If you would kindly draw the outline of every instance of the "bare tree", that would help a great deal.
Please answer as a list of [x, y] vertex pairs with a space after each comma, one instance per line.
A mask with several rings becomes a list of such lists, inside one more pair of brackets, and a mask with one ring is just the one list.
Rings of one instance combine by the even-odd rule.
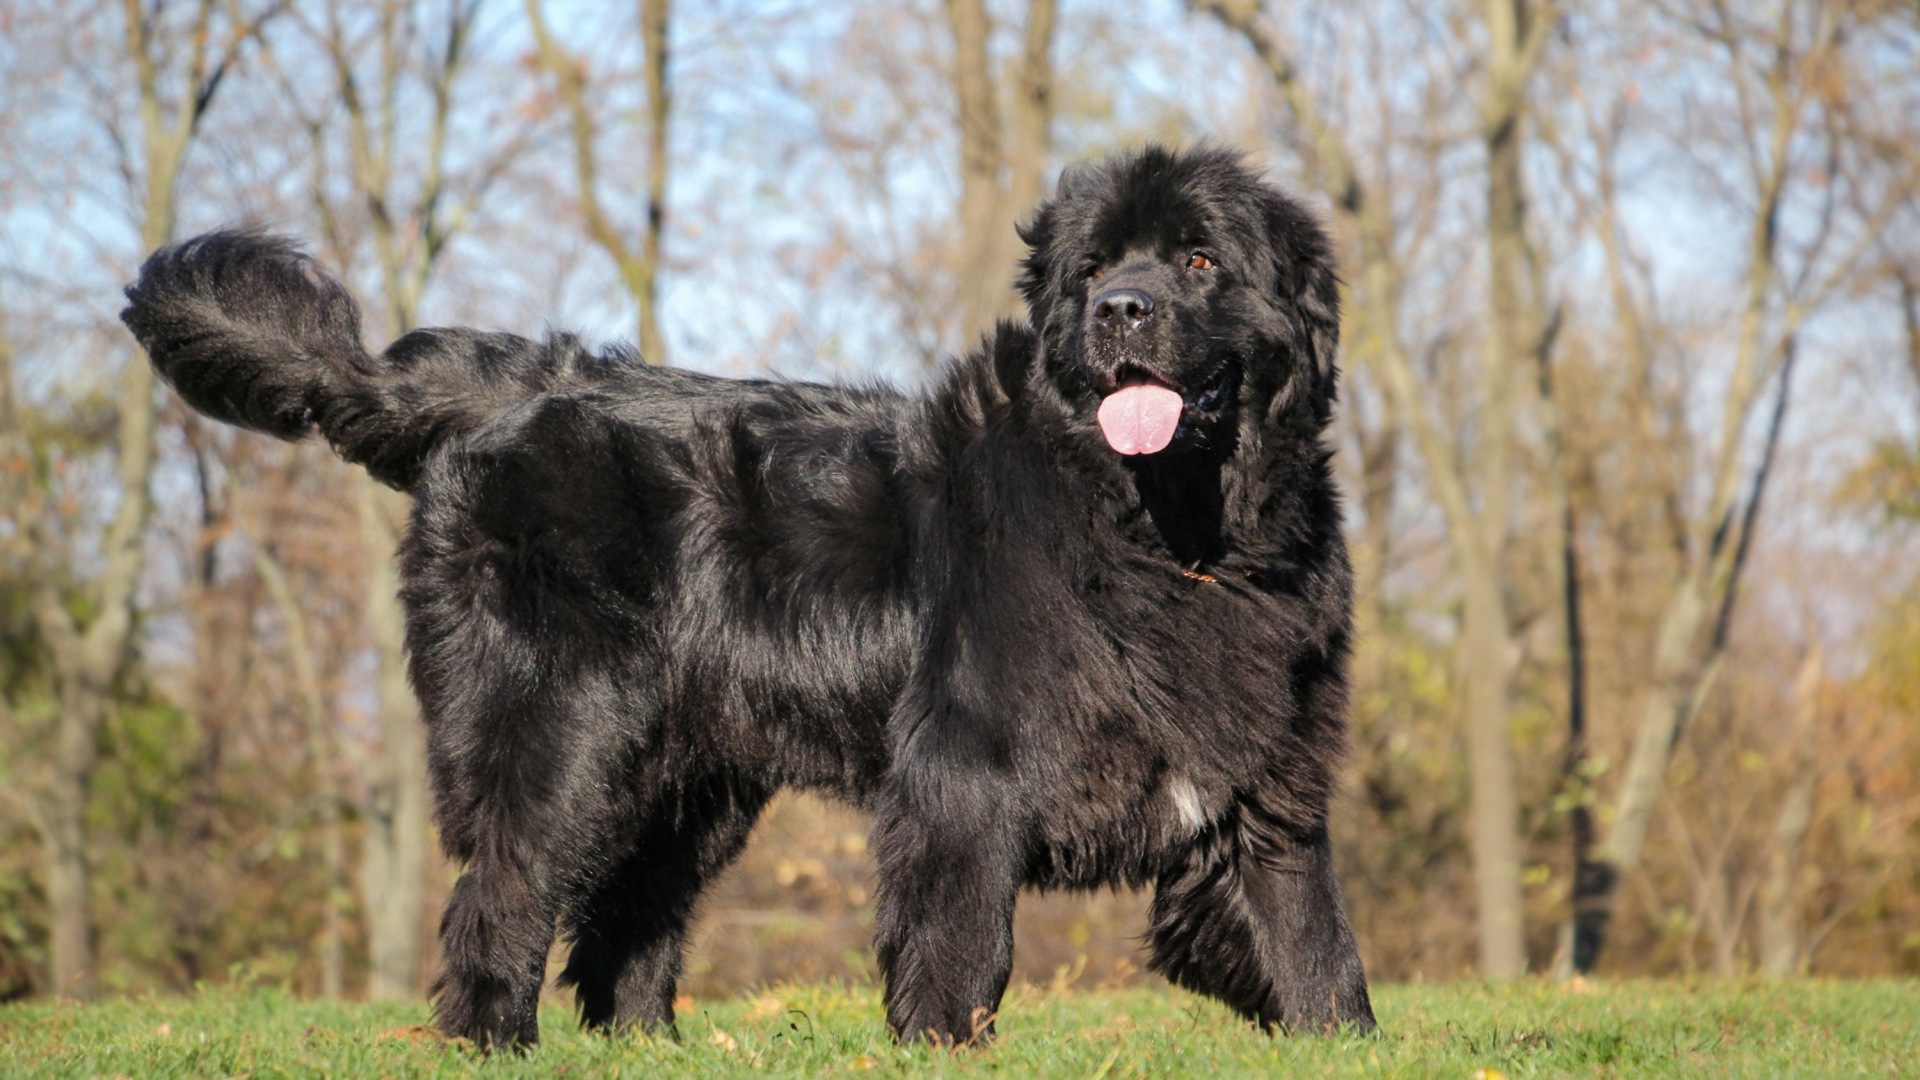
[[[42, 577], [34, 599], [34, 615], [53, 656], [59, 703], [52, 765], [37, 815], [46, 849], [49, 906], [52, 914], [52, 980], [57, 993], [83, 998], [91, 995], [95, 973], [86, 814], [101, 729], [109, 714], [114, 684], [127, 661], [134, 627], [134, 592], [141, 570], [141, 541], [150, 506], [147, 484], [153, 467], [154, 377], [151, 366], [137, 360], [124, 371], [117, 412], [117, 485], [120, 504], [103, 540], [102, 573], [85, 584], [84, 620], [63, 598], [50, 578]], [[126, 54], [138, 95], [136, 140], [116, 139], [128, 152], [127, 175], [139, 177], [137, 217], [142, 249], [155, 249], [173, 237], [181, 168], [218, 90], [262, 24], [279, 10], [279, 4], [249, 11], [203, 0], [189, 13], [177, 18], [164, 4], [127, 0], [123, 5]]]
[[540, 0], [526, 0], [526, 14], [536, 40], [539, 61], [555, 82], [570, 131], [579, 204], [589, 237], [613, 259], [620, 281], [638, 307], [638, 345], [645, 361], [664, 365], [669, 359], [659, 324], [658, 295], [662, 241], [666, 222], [669, 167], [669, 123], [673, 111], [669, 76], [669, 0], [640, 0], [638, 12], [645, 60], [647, 164], [644, 216], [636, 240], [614, 219], [603, 190], [601, 146], [603, 117], [596, 113], [591, 99], [595, 81], [586, 59], [570, 54], [550, 31]]
[[[1848, 22], [1865, 14], [1838, 5], [1782, 3], [1770, 27], [1716, 1], [1671, 14], [1716, 59], [1734, 94], [1732, 125], [1749, 217], [1742, 305], [1735, 337], [1732, 374], [1720, 407], [1720, 429], [1712, 453], [1705, 511], [1685, 526], [1683, 566], [1660, 613], [1647, 687], [1610, 827], [1601, 843], [1594, 895], [1575, 898], [1595, 944], [1587, 963], [1596, 962], [1621, 880], [1637, 866], [1674, 747], [1689, 719], [1703, 708], [1723, 669], [1730, 623], [1791, 392], [1793, 363], [1803, 325], [1860, 270], [1875, 238], [1897, 207], [1902, 192], [1890, 189], [1847, 230], [1836, 213], [1839, 191], [1830, 136], [1811, 233], [1789, 249], [1783, 240], [1782, 218], [1797, 186], [1807, 188], [1811, 171], [1798, 163], [1802, 144], [1819, 141], [1818, 113], [1847, 62]], [[1775, 404], [1747, 484], [1746, 434], [1770, 379], [1776, 382]]]

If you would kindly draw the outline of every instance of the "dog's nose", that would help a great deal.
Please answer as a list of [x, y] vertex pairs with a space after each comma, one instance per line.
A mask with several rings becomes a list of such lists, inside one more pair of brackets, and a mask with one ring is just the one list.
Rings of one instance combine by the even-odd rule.
[[1094, 300], [1092, 310], [1093, 318], [1103, 325], [1135, 325], [1152, 315], [1154, 308], [1153, 298], [1143, 290], [1128, 288], [1115, 288], [1099, 294]]

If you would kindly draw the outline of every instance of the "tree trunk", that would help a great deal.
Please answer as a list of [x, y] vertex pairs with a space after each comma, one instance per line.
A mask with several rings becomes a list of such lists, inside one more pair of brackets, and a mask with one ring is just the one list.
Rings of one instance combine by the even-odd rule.
[[1795, 882], [1801, 860], [1801, 850], [1810, 824], [1814, 802], [1815, 775], [1809, 773], [1794, 780], [1781, 807], [1773, 832], [1773, 846], [1769, 853], [1760, 914], [1761, 971], [1771, 978], [1788, 978], [1800, 973], [1802, 955], [1799, 898]]
[[1544, 435], [1549, 454], [1547, 481], [1559, 527], [1561, 612], [1567, 659], [1567, 741], [1562, 765], [1561, 790], [1573, 800], [1568, 812], [1571, 849], [1570, 916], [1564, 924], [1554, 963], [1554, 977], [1565, 979], [1589, 963], [1599, 940], [1584, 915], [1599, 884], [1599, 865], [1594, 858], [1595, 832], [1586, 765], [1588, 759], [1586, 650], [1578, 537], [1578, 519], [1573, 499], [1574, 478], [1570, 474], [1559, 388], [1553, 376], [1550, 348], [1559, 319], [1557, 313], [1540, 344], [1537, 360]]
[[1818, 728], [1819, 690], [1824, 677], [1823, 653], [1817, 644], [1808, 653], [1794, 687], [1794, 713], [1788, 734], [1788, 755], [1792, 778], [1775, 822], [1759, 901], [1760, 968], [1768, 977], [1785, 978], [1798, 974], [1802, 960], [1800, 898], [1796, 884], [1804, 842], [1811, 822], [1818, 774], [1810, 743]]
[[1896, 285], [1899, 292], [1908, 367], [1916, 383], [1920, 385], [1920, 283], [1913, 272], [1902, 268], [1894, 271]]
[[1699, 580], [1691, 577], [1681, 582], [1664, 614], [1656, 641], [1651, 677], [1621, 787], [1616, 797], [1614, 818], [1600, 855], [1616, 885], [1620, 875], [1630, 871], [1637, 862], [1657, 799], [1662, 789], [1666, 765], [1682, 721], [1682, 714], [1699, 680], [1700, 668], [1692, 654], [1706, 617], [1707, 604]]
[[[1026, 250], [1015, 225], [1031, 214], [1043, 194], [1045, 173], [1052, 153], [1053, 75], [1051, 52], [1056, 13], [1055, 0], [1030, 0], [1022, 54], [1015, 77], [1006, 124], [1006, 143], [1008, 187], [990, 234], [999, 242], [981, 286], [998, 285], [993, 294], [997, 305], [989, 314], [993, 319], [1018, 317], [1023, 308], [1023, 301], [1012, 285]], [[991, 326], [979, 325], [983, 333]]]
[[55, 737], [54, 765], [40, 814], [46, 861], [47, 895], [51, 936], [51, 987], [56, 996], [82, 1000], [92, 997], [95, 981], [95, 959], [92, 936], [89, 851], [86, 817], [100, 731], [105, 721], [106, 693], [73, 686], [63, 687]]
[[648, 363], [665, 364], [669, 357], [659, 325], [658, 286], [663, 233], [666, 215], [671, 94], [668, 76], [669, 48], [669, 0], [641, 0], [640, 13], [646, 64], [649, 156], [647, 170], [647, 197], [646, 220], [642, 235], [640, 260], [645, 269], [644, 283], [635, 296], [639, 311], [639, 348]]
[[[1001, 214], [1000, 172], [1003, 161], [1000, 114], [996, 102], [988, 47], [991, 28], [982, 0], [948, 0], [946, 8], [954, 42], [953, 78], [958, 108], [961, 196], [957, 214], [961, 247], [957, 269], [960, 331], [964, 348], [989, 326], [998, 312], [1001, 283], [996, 279], [994, 261], [1004, 248], [993, 234]], [[1010, 266], [1003, 276], [1012, 279]]]
[[255, 568], [286, 625], [287, 649], [308, 731], [309, 753], [314, 774], [323, 859], [327, 890], [324, 898], [321, 951], [321, 994], [332, 1000], [342, 997], [344, 977], [344, 942], [342, 909], [346, 891], [344, 844], [342, 833], [340, 785], [331, 718], [327, 708], [303, 614], [280, 565], [264, 548], [255, 548]]
[[183, 980], [190, 985], [203, 979], [222, 905], [215, 876], [203, 872], [204, 855], [210, 855], [224, 817], [221, 801], [225, 753], [220, 677], [235, 670], [233, 659], [237, 646], [232, 627], [219, 618], [219, 541], [231, 531], [231, 503], [217, 466], [224, 456], [208, 442], [215, 422], [191, 414], [181, 429], [193, 462], [199, 508], [199, 532], [188, 550], [195, 568], [183, 598], [196, 655], [186, 704], [193, 723], [196, 748], [173, 829], [182, 859], [172, 860], [153, 885], [168, 892], [166, 932]]
[[[1052, 151], [1051, 122], [1053, 114], [1053, 70], [1051, 52], [1056, 16], [1056, 0], [1030, 0], [1022, 55], [1011, 100], [1008, 144], [1009, 183], [1006, 212], [1013, 220], [1029, 213], [1042, 195], [1045, 172]], [[998, 233], [1016, 259], [1025, 249], [1012, 229], [1001, 229]], [[1011, 275], [1014, 259], [1006, 259], [1006, 273]]]
[[1514, 978], [1526, 972], [1523, 932], [1518, 800], [1509, 724], [1509, 629], [1499, 581], [1492, 566], [1470, 558], [1462, 568], [1466, 657], [1466, 701], [1472, 805], [1471, 833], [1478, 912], [1480, 970], [1483, 977], [1493, 979]]
[[379, 744], [370, 772], [363, 844], [362, 880], [369, 961], [368, 997], [375, 1000], [412, 998], [418, 991], [429, 815], [425, 754], [425, 734], [405, 668], [404, 625], [393, 555], [410, 500], [362, 475], [359, 479], [364, 546], [371, 559], [367, 603], [368, 621], [378, 656]]
[[990, 54], [991, 23], [982, 0], [947, 0], [946, 8], [955, 46], [953, 78], [959, 124], [961, 196], [957, 214], [960, 240], [956, 297], [962, 346], [1019, 310], [1020, 300], [1012, 286], [1024, 249], [1015, 230], [1016, 217], [1027, 212], [1038, 200], [1051, 147], [1052, 83], [1051, 45], [1056, 17], [1055, 0], [1030, 0], [1022, 53], [1012, 79], [1011, 108], [1003, 120]]
[[1488, 978], [1513, 978], [1526, 972], [1518, 801], [1510, 729], [1511, 623], [1501, 586], [1508, 548], [1512, 434], [1522, 341], [1544, 333], [1536, 308], [1521, 295], [1527, 249], [1520, 129], [1529, 104], [1527, 86], [1552, 15], [1550, 6], [1523, 0], [1487, 0], [1486, 17], [1489, 32], [1488, 81], [1482, 97], [1482, 137], [1487, 157], [1488, 317], [1482, 379], [1477, 465], [1480, 508], [1476, 523], [1464, 521], [1450, 527], [1465, 592], [1464, 631], [1467, 641], [1467, 717], [1473, 788], [1472, 831], [1479, 916], [1481, 973]]
[[1358, 501], [1365, 514], [1365, 525], [1355, 549], [1357, 637], [1360, 647], [1356, 655], [1355, 684], [1379, 691], [1386, 689], [1391, 658], [1387, 640], [1391, 610], [1387, 579], [1394, 554], [1392, 520], [1394, 500], [1398, 485], [1400, 429], [1387, 418], [1370, 431], [1350, 394], [1345, 418], [1355, 429], [1361, 489]]

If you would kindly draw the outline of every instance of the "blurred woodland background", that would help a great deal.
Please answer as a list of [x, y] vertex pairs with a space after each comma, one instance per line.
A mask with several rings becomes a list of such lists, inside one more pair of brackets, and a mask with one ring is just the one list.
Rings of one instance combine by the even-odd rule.
[[[0, 997], [103, 994], [262, 978], [326, 996], [418, 996], [449, 877], [427, 819], [420, 724], [405, 681], [390, 555], [407, 505], [316, 445], [289, 447], [201, 421], [161, 388], [116, 321], [120, 288], [155, 246], [224, 223], [253, 220], [301, 235], [360, 292], [378, 343], [420, 323], [466, 323], [536, 333], [545, 322], [639, 342], [648, 359], [722, 373], [915, 380], [1016, 304], [1013, 226], [1066, 162], [1151, 140], [1230, 143], [1319, 207], [1339, 240], [1347, 283], [1343, 402], [1333, 434], [1362, 584], [1353, 758], [1335, 821], [1341, 871], [1370, 972], [1384, 980], [1560, 973], [1920, 973], [1920, 9], [1903, 0], [1139, 0], [633, 0], [0, 0]], [[787, 797], [704, 912], [687, 987], [694, 994], [869, 971], [870, 869], [858, 814]], [[1019, 920], [1019, 973], [1065, 986], [1136, 980], [1140, 896], [1030, 897]]]

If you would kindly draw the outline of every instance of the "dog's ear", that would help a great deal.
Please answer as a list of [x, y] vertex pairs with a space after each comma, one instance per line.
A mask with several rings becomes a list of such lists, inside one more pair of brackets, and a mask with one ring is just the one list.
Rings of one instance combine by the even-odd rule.
[[1030, 250], [1021, 261], [1016, 286], [1026, 301], [1033, 326], [1044, 325], [1048, 314], [1051, 265], [1051, 243], [1054, 229], [1055, 203], [1044, 199], [1037, 206], [1029, 219], [1016, 225], [1016, 233]]
[[[1016, 226], [1017, 236], [1030, 247], [1016, 283], [1028, 305], [1032, 324], [1037, 328], [1045, 326], [1051, 314], [1051, 304], [1060, 286], [1054, 276], [1064, 268], [1057, 265], [1063, 232], [1071, 240], [1073, 226], [1062, 222], [1063, 214], [1071, 213], [1070, 206], [1078, 200], [1094, 197], [1104, 183], [1110, 183], [1102, 166], [1096, 163], [1080, 162], [1067, 166], [1057, 180], [1054, 197], [1040, 201], [1027, 221]], [[1069, 273], [1077, 268], [1065, 267]]]
[[1297, 358], [1308, 370], [1315, 407], [1323, 422], [1330, 414], [1336, 395], [1340, 313], [1339, 281], [1332, 245], [1321, 225], [1307, 209], [1289, 197], [1276, 191], [1271, 194], [1267, 208], [1268, 248], [1273, 259], [1276, 288], [1292, 319]]

